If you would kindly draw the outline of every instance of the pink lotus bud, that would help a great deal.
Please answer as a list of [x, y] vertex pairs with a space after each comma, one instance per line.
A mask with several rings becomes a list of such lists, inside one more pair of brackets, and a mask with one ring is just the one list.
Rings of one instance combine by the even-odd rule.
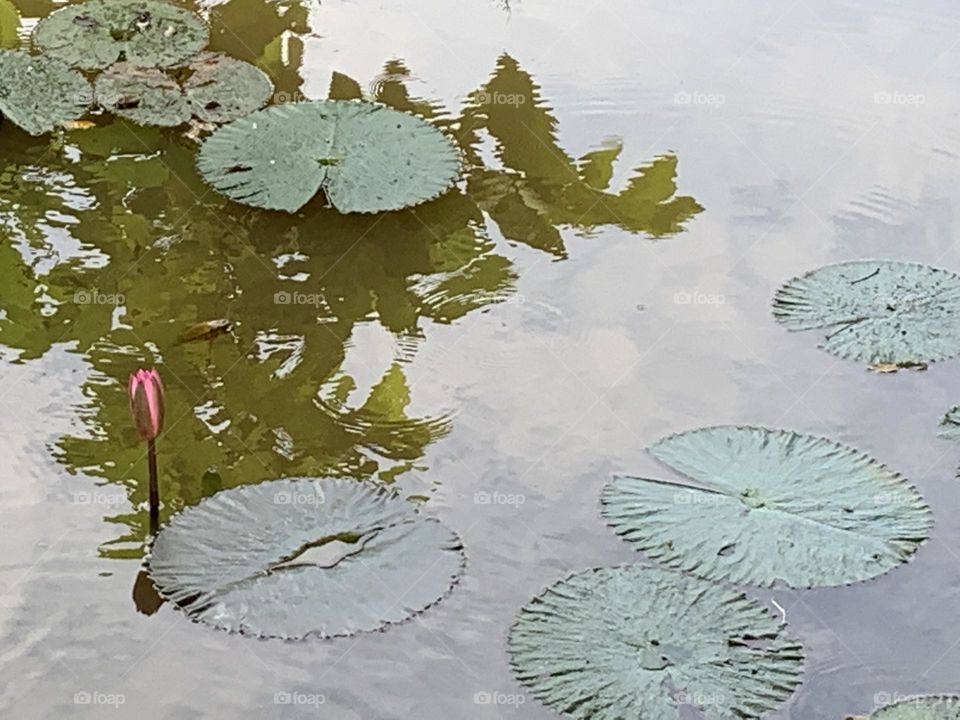
[[164, 388], [157, 369], [146, 370], [141, 369], [130, 375], [128, 387], [131, 413], [137, 432], [143, 440], [150, 441], [156, 438], [162, 430], [164, 417]]

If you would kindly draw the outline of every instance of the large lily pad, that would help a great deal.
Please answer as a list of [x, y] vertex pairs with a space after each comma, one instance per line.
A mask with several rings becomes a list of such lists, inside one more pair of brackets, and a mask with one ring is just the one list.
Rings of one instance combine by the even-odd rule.
[[225, 490], [176, 515], [158, 534], [147, 560], [148, 569], [161, 595], [177, 603], [193, 619], [225, 630], [258, 636], [297, 639], [310, 635], [333, 637], [374, 630], [409, 618], [440, 600], [460, 576], [464, 560], [458, 536], [436, 520], [420, 516], [409, 502], [380, 486], [351, 480], [296, 478]]
[[899, 702], [879, 708], [869, 716], [869, 720], [960, 720], [960, 696], [919, 696], [904, 699]]
[[931, 513], [916, 490], [898, 475], [857, 450], [816, 436], [756, 427], [719, 426], [691, 431], [663, 439], [650, 449], [655, 458], [691, 479], [695, 484], [626, 476], [616, 477], [603, 491], [603, 515], [616, 532], [654, 560], [710, 579], [769, 586], [779, 581], [793, 587], [842, 585], [873, 578], [908, 560], [929, 534]]
[[573, 575], [553, 585], [523, 609], [509, 634], [510, 661], [518, 678], [543, 704], [577, 720], [676, 720], [680, 704], [694, 706], [708, 720], [755, 718], [785, 702], [801, 682], [803, 648], [767, 611], [738, 592], [695, 578], [655, 568], [626, 567], [597, 569]]
[[150, 68], [173, 66], [202, 50], [208, 42], [208, 28], [199, 16], [180, 7], [155, 0], [92, 0], [59, 9], [38, 23], [33, 34], [34, 43], [47, 54], [58, 57], [72, 65], [87, 69], [105, 68], [119, 61]]
[[307, 203], [322, 188], [330, 203], [343, 213], [396, 210], [434, 198], [452, 185], [459, 171], [459, 151], [441, 132], [415, 116], [372, 103], [348, 101], [323, 101], [273, 106], [220, 128], [203, 143], [197, 163], [201, 173], [216, 189], [236, 201], [253, 206], [294, 212]]
[[32, 56], [24, 52], [12, 50], [0, 50], [0, 114], [32, 135], [41, 135], [85, 114], [92, 103], [94, 90], [83, 75], [55, 58], [40, 56]]
[[21, 23], [20, 15], [16, 6], [9, 0], [0, 0], [0, 48], [5, 49], [14, 49], [20, 46], [20, 39], [18, 33]]
[[944, 270], [918, 264], [888, 261], [855, 261], [823, 267], [790, 281], [777, 292], [774, 302], [774, 317], [790, 330], [830, 329], [821, 347], [838, 357], [868, 362], [877, 366], [915, 366], [957, 355], [960, 351], [960, 276]]
[[223, 123], [241, 117], [263, 106], [272, 92], [273, 86], [267, 75], [256, 66], [219, 54], [205, 53], [181, 69], [190, 74], [182, 87], [174, 77], [157, 68], [140, 68], [128, 63], [117, 63], [103, 72], [96, 81], [96, 94], [98, 102], [113, 113], [143, 125], [176, 126], [186, 122], [194, 116], [205, 122]]

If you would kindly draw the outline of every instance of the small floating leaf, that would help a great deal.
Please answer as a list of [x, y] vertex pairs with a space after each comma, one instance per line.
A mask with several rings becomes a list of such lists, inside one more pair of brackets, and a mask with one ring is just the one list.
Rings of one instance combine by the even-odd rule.
[[40, 56], [32, 56], [24, 52], [11, 50], [0, 50], [0, 113], [12, 122], [34, 136], [49, 132], [67, 122], [75, 120], [86, 113], [93, 101], [92, 87], [83, 75], [55, 58]]
[[960, 720], [960, 696], [918, 696], [904, 699], [896, 703], [882, 707], [876, 710], [869, 716], [868, 720]]
[[161, 70], [152, 68], [138, 68], [126, 63], [119, 63], [107, 69], [97, 78], [95, 86], [96, 99], [101, 106], [115, 114], [140, 124], [172, 127], [186, 122], [192, 113], [179, 85]]
[[0, 0], [0, 48], [7, 49], [17, 49], [21, 44], [18, 32], [21, 22], [19, 11], [15, 5], [9, 0]]
[[940, 424], [941, 430], [939, 434], [941, 437], [954, 440], [960, 439], [960, 406], [954, 406], [948, 411], [942, 419]]
[[603, 492], [603, 515], [616, 532], [658, 562], [711, 579], [770, 586], [779, 580], [793, 587], [842, 585], [873, 578], [908, 560], [927, 536], [931, 525], [929, 510], [916, 490], [898, 475], [855, 449], [814, 436], [766, 428], [722, 426], [691, 431], [660, 440], [650, 451], [658, 460], [694, 481], [697, 485], [620, 475]]
[[507, 646], [517, 678], [544, 704], [577, 720], [676, 720], [680, 704], [698, 708], [708, 720], [755, 718], [785, 702], [802, 680], [803, 648], [766, 610], [740, 593], [702, 580], [658, 568], [632, 567], [592, 569], [557, 582], [523, 609], [511, 630]]
[[204, 142], [198, 160], [199, 171], [218, 190], [238, 203], [293, 212], [304, 206], [322, 187], [330, 203], [341, 212], [374, 212], [399, 209], [432, 199], [450, 187], [459, 171], [459, 151], [440, 131], [417, 117], [376, 104], [348, 101], [322, 101], [274, 106], [242, 118], [218, 130]]
[[464, 559], [458, 536], [436, 520], [420, 516], [413, 505], [380, 486], [351, 480], [298, 478], [243, 486], [223, 491], [179, 513], [158, 533], [146, 565], [161, 595], [177, 604], [193, 619], [221, 629], [264, 637], [298, 639], [310, 635], [333, 637], [375, 630], [407, 619], [439, 601], [460, 576]]
[[33, 34], [34, 43], [47, 54], [60, 58], [72, 65], [87, 69], [105, 68], [120, 60], [137, 66], [153, 68], [172, 66], [199, 52], [208, 43], [208, 30], [204, 22], [195, 14], [171, 4], [154, 0], [91, 0], [59, 9], [38, 23]]
[[880, 368], [920, 366], [957, 355], [960, 351], [960, 276], [944, 270], [918, 264], [888, 261], [856, 261], [822, 267], [787, 283], [776, 294], [773, 313], [777, 321], [792, 330], [830, 329], [822, 347], [836, 356], [867, 362]]
[[267, 101], [273, 91], [273, 84], [267, 75], [254, 65], [220, 54], [206, 53], [189, 64], [192, 74], [184, 84], [184, 90], [194, 116], [204, 122], [225, 123], [244, 116], [262, 107]]

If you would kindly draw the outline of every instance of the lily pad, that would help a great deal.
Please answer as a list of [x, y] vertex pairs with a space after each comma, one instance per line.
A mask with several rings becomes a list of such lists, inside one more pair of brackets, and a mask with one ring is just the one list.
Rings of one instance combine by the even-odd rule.
[[105, 68], [119, 61], [150, 68], [174, 66], [202, 50], [208, 42], [208, 28], [199, 16], [177, 6], [155, 0], [91, 0], [59, 9], [38, 23], [33, 34], [34, 43], [43, 51], [75, 66], [87, 69]]
[[49, 132], [67, 122], [77, 119], [86, 113], [93, 101], [93, 91], [91, 85], [82, 74], [55, 58], [40, 56], [32, 56], [24, 52], [12, 50], [0, 50], [0, 113], [16, 125], [35, 136]]
[[236, 201], [258, 207], [296, 212], [322, 188], [329, 202], [341, 212], [376, 212], [400, 209], [432, 199], [450, 187], [459, 173], [459, 151], [443, 133], [415, 116], [372, 103], [330, 100], [272, 106], [222, 127], [205, 140], [198, 158], [198, 169], [217, 190]]
[[508, 646], [512, 666], [520, 682], [548, 707], [578, 720], [677, 720], [679, 705], [695, 706], [706, 720], [755, 718], [785, 702], [801, 682], [804, 648], [765, 609], [739, 592], [700, 579], [660, 569], [634, 566], [591, 570], [560, 580], [524, 608], [510, 631]]
[[669, 437], [652, 446], [651, 455], [691, 480], [694, 484], [628, 476], [618, 476], [603, 490], [603, 516], [617, 533], [655, 561], [711, 579], [766, 586], [780, 581], [792, 587], [835, 586], [874, 578], [907, 561], [927, 537], [931, 525], [930, 512], [917, 491], [898, 475], [857, 450], [816, 436], [756, 427], [721, 426], [700, 429]]
[[458, 535], [436, 520], [418, 515], [413, 506], [395, 493], [374, 484], [342, 479], [295, 478], [239, 487], [223, 491], [177, 514], [157, 535], [146, 564], [160, 595], [178, 604], [192, 619], [224, 630], [264, 637], [299, 639], [311, 635], [331, 637], [376, 630], [411, 617], [439, 601], [457, 580], [465, 563]]
[[97, 102], [110, 112], [142, 125], [176, 126], [186, 122], [191, 117], [191, 109], [179, 85], [161, 70], [153, 68], [139, 68], [126, 63], [117, 63], [106, 70], [96, 79], [95, 90]]
[[960, 354], [960, 276], [948, 271], [918, 264], [889, 261], [855, 261], [822, 267], [787, 283], [776, 294], [773, 313], [777, 321], [792, 330], [830, 329], [821, 347], [836, 356], [867, 362], [880, 367], [914, 367]]
[[960, 696], [919, 696], [905, 699], [893, 704], [885, 706], [876, 710], [869, 716], [869, 720], [960, 720]]
[[189, 69], [193, 72], [184, 84], [184, 91], [193, 115], [202, 121], [213, 123], [224, 123], [247, 115], [262, 107], [269, 99], [273, 91], [273, 85], [269, 77], [261, 70], [252, 64], [220, 54], [207, 53], [190, 63]]
[[16, 6], [9, 0], [0, 0], [0, 48], [7, 49], [14, 49], [20, 47], [21, 43], [18, 33], [21, 23], [20, 15]]
[[939, 434], [941, 437], [953, 440], [960, 440], [960, 406], [954, 406], [948, 411], [942, 419], [940, 425], [941, 429]]

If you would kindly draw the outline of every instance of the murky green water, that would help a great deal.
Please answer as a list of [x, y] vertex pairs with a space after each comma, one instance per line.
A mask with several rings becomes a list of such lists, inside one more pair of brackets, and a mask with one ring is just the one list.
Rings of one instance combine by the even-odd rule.
[[[0, 129], [0, 448], [0, 708], [4, 717], [552, 718], [513, 682], [504, 653], [505, 631], [519, 607], [544, 586], [571, 571], [637, 559], [598, 517], [598, 492], [612, 470], [654, 471], [644, 448], [665, 434], [717, 423], [756, 423], [823, 434], [859, 447], [912, 479], [935, 509], [938, 526], [914, 562], [876, 581], [841, 590], [757, 593], [780, 604], [808, 649], [807, 681], [777, 718], [842, 717], [899, 694], [956, 691], [960, 662], [960, 548], [954, 468], [960, 449], [934, 437], [939, 416], [960, 399], [956, 360], [923, 372], [879, 377], [817, 350], [813, 337], [785, 333], [769, 316], [771, 293], [787, 278], [826, 263], [860, 257], [914, 260], [958, 270], [955, 219], [960, 12], [945, 3], [693, 3], [670, 8], [617, 0], [593, 3], [406, 0], [394, 3], [231, 1], [207, 7], [215, 49], [260, 65], [277, 84], [278, 99], [367, 96], [426, 118], [458, 139], [469, 164], [458, 189], [413, 211], [345, 217], [315, 202], [295, 216], [236, 206], [209, 189], [193, 167], [196, 145], [179, 134], [99, 118], [97, 127], [34, 139], [6, 123]], [[256, 642], [195, 626], [166, 604], [158, 609], [137, 574], [147, 532], [146, 457], [128, 421], [126, 377], [145, 363], [159, 365], [167, 382], [167, 429], [159, 447], [164, 517], [223, 488], [291, 475], [344, 476], [392, 483], [462, 535], [470, 563], [454, 595], [416, 620], [388, 632], [325, 643]], [[229, 319], [226, 334], [183, 341], [191, 325]], [[28, 27], [54, 5], [16, 1]], [[123, 707], [77, 703], [76, 693], [124, 697]]]

